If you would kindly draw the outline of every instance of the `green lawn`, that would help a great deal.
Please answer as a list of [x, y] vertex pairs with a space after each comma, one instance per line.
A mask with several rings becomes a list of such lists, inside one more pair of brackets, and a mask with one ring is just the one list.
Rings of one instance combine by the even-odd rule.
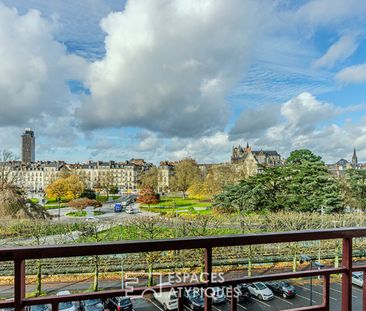
[[[87, 212], [85, 211], [74, 211], [67, 213], [66, 216], [71, 217], [83, 217], [87, 216]], [[94, 216], [98, 216], [104, 214], [104, 212], [100, 211], [94, 211], [93, 214]]]
[[164, 207], [150, 207], [142, 206], [141, 208], [142, 210], [152, 212], [165, 214], [169, 216], [175, 216], [175, 215], [177, 211], [179, 215], [190, 214], [210, 214], [212, 211], [210, 207], [207, 207], [207, 209], [203, 209], [195, 210], [193, 206], [189, 207], [180, 207], [176, 208]]
[[[159, 213], [169, 216], [175, 216], [177, 211], [180, 215], [189, 214], [210, 214], [212, 211], [210, 207], [213, 205], [209, 202], [202, 202], [198, 200], [192, 199], [184, 199], [180, 197], [162, 197], [160, 204], [151, 204], [150, 207], [148, 205], [144, 204], [141, 205], [141, 209], [152, 212]], [[196, 209], [194, 208], [203, 208], [201, 209]]]
[[[151, 204], [150, 207], [159, 207], [157, 208], [164, 207], [168, 207], [172, 208], [177, 207], [191, 207], [189, 206], [198, 207], [208, 207], [212, 206], [212, 203], [208, 202], [202, 202], [198, 200], [192, 199], [184, 199], [180, 197], [161, 197], [161, 202], [158, 204]], [[149, 206], [144, 204], [142, 207], [147, 207]]]

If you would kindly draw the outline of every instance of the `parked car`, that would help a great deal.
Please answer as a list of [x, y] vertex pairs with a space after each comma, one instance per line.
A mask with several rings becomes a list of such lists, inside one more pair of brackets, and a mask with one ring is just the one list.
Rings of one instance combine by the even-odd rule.
[[[169, 291], [161, 291], [159, 292], [155, 292], [153, 296], [158, 302], [162, 304], [164, 310], [173, 310], [178, 308], [178, 298], [175, 292]], [[171, 283], [167, 282], [163, 283], [157, 285], [159, 286], [167, 286], [172, 285]]]
[[239, 292], [238, 299], [241, 302], [247, 303], [251, 303], [252, 302], [251, 295], [249, 291], [248, 286], [247, 284], [239, 284], [238, 287], [237, 286]]
[[39, 305], [33, 305], [26, 309], [29, 311], [49, 311], [51, 310], [51, 306], [46, 304], [43, 304]]
[[352, 275], [352, 284], [356, 285], [360, 287], [363, 287], [363, 272], [353, 272]]
[[190, 288], [184, 291], [183, 297], [184, 303], [184, 304], [192, 310], [203, 310], [204, 308], [204, 299], [201, 293], [196, 290], [192, 289], [194, 288]]
[[104, 303], [105, 308], [110, 311], [132, 311], [133, 309], [133, 305], [131, 300], [130, 297], [122, 296], [120, 297], [115, 297], [106, 299]]
[[212, 290], [212, 301], [214, 304], [218, 304], [226, 301], [226, 296], [224, 292], [224, 289], [220, 287], [213, 287]]
[[80, 309], [83, 311], [104, 311], [104, 304], [102, 300], [100, 299], [88, 299], [90, 300], [85, 300], [81, 301], [80, 305]]
[[270, 300], [274, 298], [273, 292], [262, 282], [256, 282], [248, 285], [248, 289], [251, 295], [256, 297], [261, 300]]
[[293, 297], [296, 295], [296, 291], [294, 287], [290, 284], [286, 282], [282, 281], [275, 281], [273, 282], [267, 282], [265, 283], [270, 290], [275, 293], [280, 295], [284, 298], [288, 298]]
[[[78, 311], [80, 306], [79, 302], [60, 302], [59, 305], [59, 310], [62, 311]], [[61, 291], [56, 294], [58, 296], [69, 295], [71, 294], [70, 291], [66, 290], [65, 291]]]

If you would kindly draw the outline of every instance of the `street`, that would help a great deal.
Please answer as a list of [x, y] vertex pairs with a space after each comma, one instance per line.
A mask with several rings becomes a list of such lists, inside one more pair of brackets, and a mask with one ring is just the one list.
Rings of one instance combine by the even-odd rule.
[[[310, 305], [310, 301], [309, 297], [310, 291], [308, 285], [295, 285], [297, 292], [297, 296], [289, 299], [285, 299], [276, 295], [274, 299], [270, 301], [261, 301], [253, 297], [251, 304], [238, 303], [238, 310], [258, 311], [283, 310], [299, 307], [308, 306]], [[163, 309], [159, 302], [150, 297], [145, 299], [139, 298], [133, 299], [135, 311], [142, 310], [146, 311], [150, 310], [163, 311]], [[341, 285], [338, 281], [331, 284], [330, 293], [330, 310], [335, 311], [341, 310]], [[353, 285], [352, 299], [353, 303], [352, 310], [357, 311], [362, 311], [362, 289]], [[313, 305], [322, 303], [322, 286], [318, 285], [313, 285]], [[230, 303], [227, 299], [225, 303], [213, 305], [213, 311], [230, 311]], [[186, 310], [190, 311], [192, 310], [186, 307]]]

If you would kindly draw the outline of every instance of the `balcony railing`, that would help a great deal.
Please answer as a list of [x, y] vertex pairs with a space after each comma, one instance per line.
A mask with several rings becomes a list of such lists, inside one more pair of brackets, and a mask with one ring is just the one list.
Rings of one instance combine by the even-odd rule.
[[[123, 289], [73, 294], [65, 296], [49, 296], [33, 298], [25, 298], [26, 291], [25, 274], [25, 261], [38, 259], [117, 254], [192, 249], [204, 249], [204, 271], [206, 276], [212, 275], [212, 249], [218, 247], [243, 246], [249, 245], [283, 243], [306, 241], [342, 239], [342, 262], [341, 267], [297, 272], [290, 272], [244, 277], [217, 282], [212, 282], [210, 276], [205, 282], [190, 284], [173, 284], [177, 291], [181, 292], [183, 288], [191, 286], [205, 288], [216, 286], [234, 286], [244, 283], [306, 277], [321, 276], [323, 280], [323, 300], [321, 305], [291, 309], [291, 311], [312, 310], [329, 310], [330, 275], [335, 274], [342, 274], [342, 311], [352, 311], [352, 271], [364, 271], [364, 281], [366, 277], [366, 266], [352, 267], [352, 238], [366, 237], [366, 228], [343, 228], [328, 230], [306, 231], [245, 235], [232, 235], [228, 236], [173, 239], [142, 241], [129, 241], [118, 243], [92, 244], [12, 248], [0, 249], [0, 261], [14, 261], [14, 301], [0, 302], [0, 308], [14, 308], [21, 311], [27, 306], [42, 304], [52, 304], [52, 310], [57, 310], [60, 302], [113, 297], [129, 294], [140, 295], [145, 291], [146, 287], [133, 288], [134, 291]], [[210, 296], [205, 294], [205, 311], [212, 311], [212, 305]], [[237, 299], [234, 294], [230, 299], [230, 307], [232, 311], [237, 310]], [[182, 295], [178, 295], [178, 311], [184, 310]], [[363, 310], [366, 311], [366, 286], [363, 286]], [[161, 287], [154, 286], [150, 288], [160, 291]], [[171, 286], [162, 289], [169, 290]]]

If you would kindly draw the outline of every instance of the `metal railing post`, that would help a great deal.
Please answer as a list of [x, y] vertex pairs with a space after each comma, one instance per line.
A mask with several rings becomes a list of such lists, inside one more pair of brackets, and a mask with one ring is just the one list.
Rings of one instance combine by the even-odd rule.
[[344, 238], [343, 241], [342, 262], [342, 266], [348, 270], [342, 274], [342, 311], [352, 311], [352, 238]]
[[59, 303], [57, 302], [53, 302], [52, 305], [52, 311], [58, 311], [59, 309]]
[[23, 300], [25, 297], [26, 288], [25, 283], [25, 263], [24, 259], [15, 258], [14, 263], [14, 300], [15, 310], [20, 311], [24, 311]]
[[366, 284], [365, 286], [366, 282], [365, 280], [366, 276], [366, 271], [364, 271], [363, 274], [363, 285], [362, 290], [363, 292], [362, 301], [363, 299], [362, 304], [362, 310], [365, 311], [366, 311]]
[[204, 302], [204, 311], [212, 311], [212, 301], [211, 297], [207, 294], [207, 289], [210, 285], [212, 280], [212, 249], [211, 247], [207, 247], [206, 249], [205, 247], [205, 254], [204, 258], [205, 264], [205, 276], [207, 283], [207, 285], [205, 289]]
[[179, 288], [178, 291], [178, 311], [184, 311], [184, 297], [183, 299], [184, 292], [184, 288]]
[[230, 307], [230, 311], [237, 311], [237, 295], [234, 290], [235, 286], [232, 286], [230, 287], [231, 291], [231, 296]]
[[329, 310], [330, 290], [330, 275], [324, 275], [323, 282], [323, 305], [325, 308], [325, 310]]

